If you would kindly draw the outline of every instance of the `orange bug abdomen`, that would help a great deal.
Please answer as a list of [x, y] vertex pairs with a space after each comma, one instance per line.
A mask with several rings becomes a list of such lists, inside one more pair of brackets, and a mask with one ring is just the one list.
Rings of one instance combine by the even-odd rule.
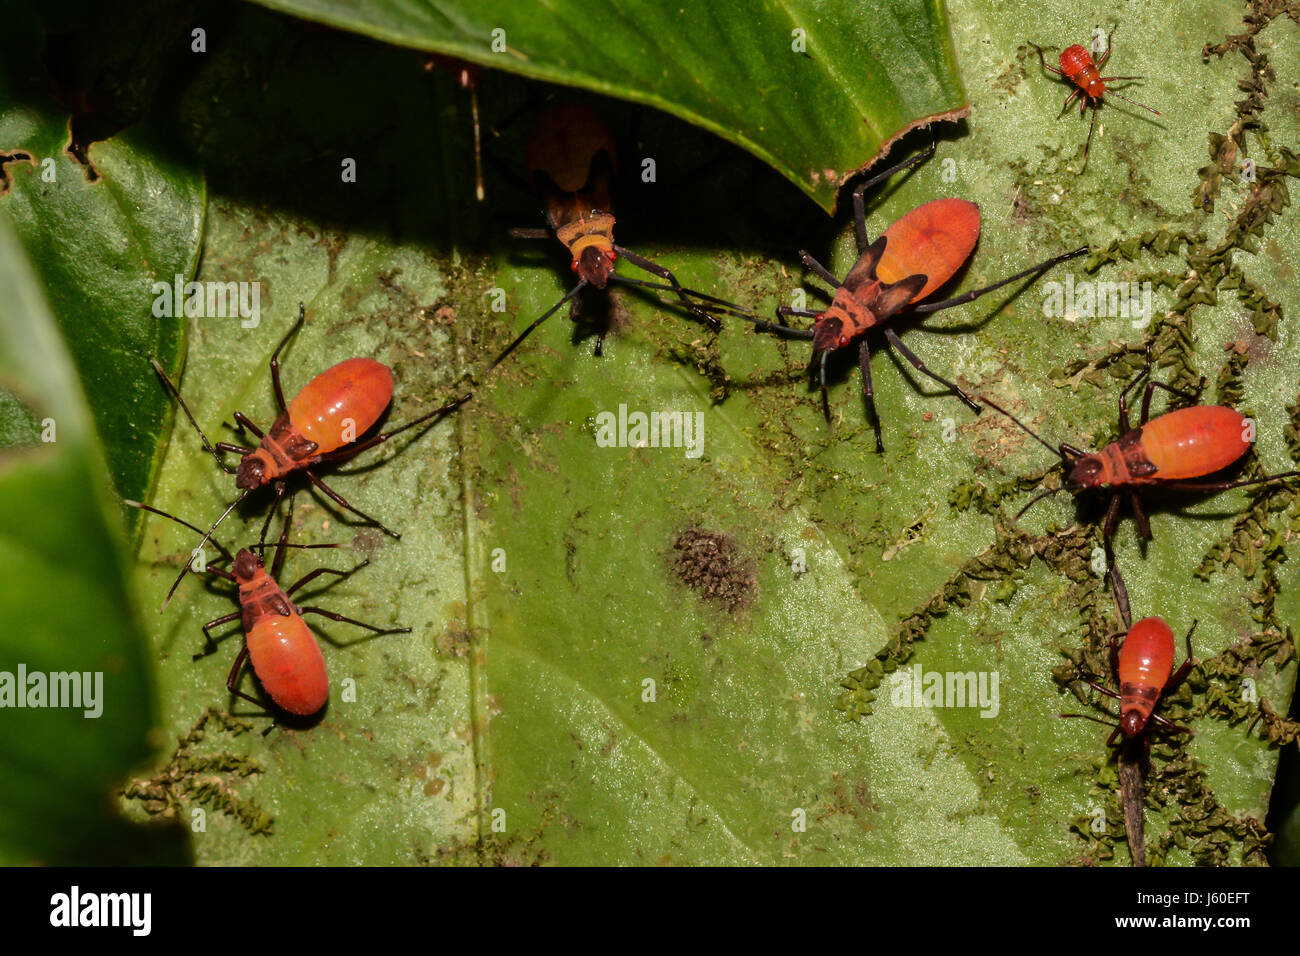
[[1222, 406], [1195, 406], [1174, 411], [1153, 419], [1141, 427], [1142, 443], [1147, 457], [1158, 469], [1154, 477], [1163, 480], [1192, 479], [1212, 474], [1236, 462], [1249, 448], [1247, 420], [1235, 410]]
[[305, 716], [317, 713], [328, 701], [328, 678], [324, 657], [314, 636], [301, 616], [295, 612], [291, 615], [269, 614], [260, 618], [245, 635], [251, 663], [258, 678], [277, 706], [292, 714]]
[[537, 171], [545, 172], [562, 191], [571, 193], [581, 190], [587, 183], [593, 158], [603, 150], [608, 154], [612, 169], [616, 159], [614, 142], [606, 124], [594, 110], [582, 104], [566, 103], [547, 110], [537, 121], [530, 136], [525, 155], [530, 175]]
[[1121, 697], [1121, 713], [1136, 711], [1141, 714], [1143, 725], [1149, 718], [1172, 671], [1174, 655], [1174, 636], [1172, 630], [1160, 617], [1148, 617], [1136, 622], [1129, 631], [1119, 654], [1119, 678]]
[[938, 199], [926, 203], [912, 210], [890, 226], [884, 233], [887, 241], [884, 253], [876, 267], [876, 274], [883, 283], [891, 284], [914, 274], [925, 274], [928, 282], [911, 301], [915, 302], [925, 298], [949, 280], [969, 258], [979, 238], [981, 222], [978, 206], [974, 202], [958, 199]]
[[1105, 88], [1091, 53], [1084, 47], [1076, 44], [1066, 48], [1060, 55], [1060, 67], [1067, 77], [1092, 98], [1098, 98], [1104, 94]]
[[291, 425], [303, 436], [317, 445], [316, 454], [328, 453], [356, 439], [374, 425], [391, 401], [393, 393], [393, 378], [388, 366], [368, 358], [352, 358], [335, 365], [316, 376], [288, 405], [288, 414]]

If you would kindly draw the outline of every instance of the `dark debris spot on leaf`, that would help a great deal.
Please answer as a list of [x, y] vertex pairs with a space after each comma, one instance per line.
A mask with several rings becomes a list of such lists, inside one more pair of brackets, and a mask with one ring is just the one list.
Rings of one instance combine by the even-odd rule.
[[558, 796], [553, 793], [547, 795], [541, 818], [531, 831], [523, 835], [516, 833], [504, 835], [494, 832], [482, 833], [475, 837], [458, 840], [446, 846], [439, 847], [431, 854], [416, 850], [417, 865], [517, 867], [540, 867], [550, 862], [550, 853], [542, 844], [546, 830], [556, 823], [566, 830], [578, 829], [581, 824], [559, 809]]
[[718, 605], [733, 613], [748, 608], [754, 601], [757, 585], [752, 565], [741, 553], [734, 540], [728, 535], [695, 527], [691, 527], [679, 532], [672, 545], [672, 568], [679, 580], [705, 600]]

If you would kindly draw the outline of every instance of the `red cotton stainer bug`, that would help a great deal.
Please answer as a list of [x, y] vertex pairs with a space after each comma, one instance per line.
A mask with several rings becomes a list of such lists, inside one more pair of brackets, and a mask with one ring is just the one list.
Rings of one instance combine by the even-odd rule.
[[1177, 733], [1191, 734], [1192, 730], [1174, 724], [1155, 712], [1161, 700], [1166, 699], [1177, 690], [1193, 667], [1191, 637], [1198, 622], [1193, 622], [1186, 636], [1186, 658], [1177, 671], [1173, 670], [1175, 639], [1170, 626], [1161, 617], [1147, 617], [1133, 624], [1127, 590], [1107, 545], [1108, 572], [1123, 629], [1123, 645], [1118, 643], [1121, 633], [1110, 635], [1111, 670], [1119, 689], [1117, 693], [1088, 678], [1084, 682], [1097, 691], [1119, 701], [1120, 713], [1117, 723], [1084, 714], [1059, 714], [1063, 718], [1083, 718], [1115, 728], [1105, 742], [1108, 747], [1121, 742], [1120, 763], [1121, 793], [1127, 835], [1134, 866], [1145, 866], [1143, 830], [1143, 781], [1150, 748], [1150, 734], [1156, 729]]
[[1154, 712], [1161, 698], [1175, 692], [1193, 666], [1191, 637], [1196, 625], [1194, 621], [1186, 636], [1187, 657], [1176, 673], [1172, 670], [1175, 650], [1174, 634], [1168, 624], [1160, 617], [1147, 617], [1133, 624], [1126, 587], [1112, 559], [1108, 561], [1108, 575], [1111, 580], [1117, 608], [1124, 628], [1122, 645], [1117, 632], [1110, 637], [1111, 668], [1120, 689], [1118, 694], [1090, 679], [1083, 681], [1095, 690], [1120, 702], [1120, 715], [1117, 723], [1111, 723], [1089, 715], [1063, 714], [1058, 716], [1090, 719], [1114, 728], [1105, 744], [1112, 747], [1121, 736], [1128, 742], [1141, 737], [1149, 748], [1148, 732], [1152, 723], [1170, 732], [1191, 733], [1188, 728], [1177, 726]]
[[[735, 304], [682, 286], [671, 271], [616, 244], [613, 233], [616, 220], [612, 210], [611, 189], [617, 154], [611, 134], [597, 112], [582, 104], [561, 104], [546, 111], [535, 123], [525, 152], [533, 186], [543, 198], [549, 229], [510, 229], [511, 237], [529, 239], [558, 239], [570, 254], [570, 268], [579, 278], [578, 284], [511, 342], [484, 371], [488, 374], [549, 317], [588, 287], [604, 290], [609, 282], [674, 293], [692, 316], [715, 332], [721, 329], [720, 320], [691, 301], [691, 297], [714, 303], [716, 310], [731, 315]], [[656, 283], [624, 277], [614, 270], [619, 258], [667, 282]], [[595, 353], [600, 356], [603, 333], [597, 337]], [[570, 315], [577, 317], [578, 307], [576, 300]]]
[[820, 353], [820, 384], [825, 418], [830, 421], [825, 367], [829, 354], [859, 341], [859, 362], [864, 397], [874, 426], [877, 452], [884, 450], [869, 363], [869, 330], [879, 327], [888, 343], [921, 373], [943, 385], [978, 414], [982, 408], [958, 386], [929, 369], [886, 323], [897, 315], [927, 314], [958, 306], [1015, 281], [1042, 273], [1055, 264], [1087, 253], [1087, 246], [1052, 258], [985, 287], [943, 301], [917, 304], [951, 279], [971, 255], [980, 237], [981, 219], [977, 204], [961, 199], [937, 199], [916, 208], [891, 225], [873, 244], [868, 241], [863, 192], [893, 175], [934, 155], [934, 142], [928, 151], [901, 162], [859, 185], [853, 193], [856, 237], [860, 257], [842, 282], [806, 251], [799, 253], [806, 266], [836, 289], [830, 308], [819, 312], [778, 305], [776, 315], [813, 318], [813, 329], [796, 329], [741, 314], [760, 331], [770, 331], [789, 337], [811, 339], [815, 353]]
[[1066, 79], [1076, 87], [1066, 99], [1061, 112], [1065, 112], [1075, 98], [1079, 96], [1081, 116], [1090, 105], [1093, 112], [1083, 154], [1083, 163], [1080, 174], [1086, 169], [1089, 149], [1098, 111], [1102, 103], [1103, 96], [1108, 94], [1157, 115], [1161, 115], [1157, 110], [1107, 89], [1105, 84], [1109, 82], [1138, 80], [1144, 78], [1139, 76], [1100, 76], [1100, 69], [1108, 60], [1112, 51], [1111, 38], [1114, 32], [1113, 28], [1107, 36], [1106, 49], [1095, 63], [1088, 49], [1081, 45], [1073, 45], [1066, 48], [1059, 56], [1060, 69], [1047, 65], [1043, 55], [1043, 49], [1030, 42], [1037, 52], [1043, 69]]
[[[393, 400], [393, 376], [388, 366], [369, 358], [352, 358], [334, 365], [312, 379], [291, 402], [286, 404], [279, 373], [279, 353], [305, 322], [305, 307], [300, 303], [298, 319], [277, 346], [270, 361], [271, 378], [280, 414], [266, 434], [240, 411], [233, 414], [236, 424], [260, 439], [258, 449], [219, 441], [214, 447], [196, 421], [177, 389], [156, 360], [151, 360], [158, 375], [180, 405], [205, 446], [225, 472], [235, 475], [240, 494], [219, 516], [194, 550], [201, 549], [216, 528], [252, 490], [274, 484], [277, 505], [285, 492], [285, 482], [294, 472], [300, 472], [329, 498], [396, 539], [401, 536], [348, 502], [314, 473], [315, 466], [343, 461], [430, 419], [439, 419], [471, 399], [472, 392], [394, 429], [357, 441], [378, 421]], [[221, 453], [232, 452], [242, 456], [237, 468], [229, 467]], [[190, 568], [186, 564], [169, 591], [164, 608]]]
[[1157, 381], [1148, 381], [1143, 396], [1139, 427], [1131, 427], [1127, 401], [1129, 392], [1151, 372], [1151, 353], [1148, 345], [1144, 369], [1119, 393], [1119, 438], [1094, 453], [1064, 443], [1055, 448], [1017, 418], [985, 395], [981, 398], [1062, 459], [1062, 465], [1068, 468], [1064, 487], [1038, 494], [1016, 515], [1017, 519], [1039, 500], [1067, 489], [1077, 494], [1096, 489], [1111, 495], [1102, 530], [1103, 538], [1109, 539], [1117, 524], [1121, 499], [1129, 500], [1143, 540], [1151, 540], [1151, 530], [1137, 491], [1143, 487], [1158, 486], [1181, 491], [1212, 492], [1300, 477], [1300, 472], [1290, 471], [1260, 478], [1232, 481], [1196, 481], [1227, 469], [1248, 451], [1254, 439], [1254, 423], [1229, 407], [1192, 405], [1150, 419], [1151, 398], [1157, 387], [1195, 404], [1198, 397]]
[[[227, 677], [228, 692], [261, 707], [263, 702], [237, 689], [244, 663], [250, 661], [258, 680], [279, 709], [300, 717], [315, 715], [327, 704], [329, 685], [323, 654], [303, 615], [314, 614], [336, 621], [353, 624], [379, 634], [410, 633], [410, 628], [379, 628], [318, 607], [294, 605], [291, 595], [324, 573], [347, 577], [369, 564], [367, 559], [347, 571], [324, 567], [313, 570], [284, 590], [277, 583], [288, 548], [335, 548], [335, 544], [295, 545], [287, 543], [288, 530], [292, 522], [293, 504], [292, 496], [270, 573], [254, 550], [264, 550], [265, 543], [239, 550], [234, 556], [208, 533], [209, 538], [222, 556], [216, 560], [231, 562], [231, 571], [208, 564], [204, 570], [236, 585], [240, 610], [211, 620], [202, 626], [208, 650], [195, 656], [196, 660], [215, 648], [211, 630], [240, 619], [246, 639]], [[123, 503], [166, 518], [190, 530], [200, 532], [195, 525], [159, 509], [129, 500]]]

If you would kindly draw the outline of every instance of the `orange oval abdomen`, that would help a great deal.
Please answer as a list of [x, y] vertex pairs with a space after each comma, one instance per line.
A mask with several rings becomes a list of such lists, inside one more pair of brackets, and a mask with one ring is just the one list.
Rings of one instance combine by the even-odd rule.
[[1076, 44], [1068, 47], [1060, 54], [1059, 61], [1060, 69], [1071, 79], [1075, 79], [1078, 74], [1091, 68], [1095, 69], [1095, 62], [1091, 54], [1084, 46]]
[[1142, 426], [1142, 444], [1148, 458], [1158, 469], [1156, 477], [1168, 480], [1200, 478], [1220, 471], [1238, 460], [1249, 448], [1246, 419], [1233, 409], [1222, 406], [1193, 406], [1161, 415]]
[[1081, 88], [1088, 97], [1099, 98], [1105, 91], [1098, 69], [1090, 51], [1080, 45], [1074, 45], [1065, 49], [1060, 56], [1060, 67], [1069, 79]]
[[[1119, 656], [1119, 681], [1124, 698], [1121, 702], [1122, 709], [1128, 710], [1134, 702], [1129, 699], [1132, 688], [1154, 689], [1158, 694], [1167, 682], [1172, 671], [1174, 652], [1174, 635], [1168, 624], [1158, 617], [1147, 617], [1136, 622], [1127, 634]], [[1155, 698], [1150, 698], [1137, 704], [1148, 716], [1154, 706]]]
[[357, 439], [376, 423], [391, 401], [393, 392], [393, 376], [386, 365], [368, 358], [353, 358], [332, 366], [312, 379], [288, 405], [289, 421], [301, 434], [318, 445], [317, 453], [327, 453]]
[[577, 192], [587, 184], [593, 158], [602, 150], [607, 151], [612, 165], [616, 160], [615, 146], [607, 126], [596, 111], [582, 104], [565, 102], [548, 110], [535, 122], [525, 153], [529, 174], [539, 170], [548, 174], [560, 189], [566, 192]]
[[245, 636], [251, 662], [259, 680], [278, 706], [289, 713], [305, 716], [317, 713], [328, 701], [328, 678], [325, 662], [317, 641], [301, 616], [272, 614], [261, 618]]
[[915, 302], [925, 298], [949, 280], [969, 258], [979, 238], [981, 222], [978, 206], [974, 202], [958, 199], [938, 199], [926, 203], [910, 211], [890, 226], [884, 234], [887, 238], [885, 251], [876, 268], [877, 277], [884, 283], [897, 282], [913, 274], [925, 274], [928, 282], [911, 301]]

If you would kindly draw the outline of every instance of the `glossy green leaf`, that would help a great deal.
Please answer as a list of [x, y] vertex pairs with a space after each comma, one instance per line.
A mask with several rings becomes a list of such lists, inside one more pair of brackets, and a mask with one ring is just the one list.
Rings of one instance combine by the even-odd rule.
[[[226, 584], [188, 579], [165, 614], [154, 613], [195, 538], [159, 517], [144, 521], [134, 579], [151, 645], [137, 648], [106, 474], [77, 385], [15, 241], [0, 230], [0, 425], [3, 526], [1, 668], [104, 669], [107, 707], [97, 722], [64, 711], [0, 709], [6, 774], [23, 783], [0, 816], [6, 860], [95, 861], [153, 855], [155, 830], [109, 823], [104, 802], [114, 789], [135, 819], [185, 824], [199, 863], [794, 863], [1127, 863], [1104, 727], [1055, 714], [1103, 712], [1063, 691], [1052, 670], [1113, 624], [1088, 537], [1069, 528], [1097, 512], [1058, 495], [1005, 531], [1051, 456], [993, 413], [976, 417], [884, 350], [870, 359], [888, 452], [874, 454], [853, 354], [830, 362], [832, 427], [807, 384], [807, 343], [775, 341], [733, 321], [716, 340], [672, 308], [626, 290], [584, 301], [583, 314], [612, 326], [601, 359], [592, 357], [592, 325], [557, 314], [492, 376], [461, 414], [324, 474], [343, 495], [404, 533], [391, 541], [307, 492], [297, 495], [292, 540], [346, 544], [344, 549], [290, 552], [282, 580], [371, 561], [344, 580], [317, 579], [299, 600], [412, 634], [379, 636], [313, 616], [332, 677], [331, 703], [320, 719], [278, 725], [224, 688], [241, 639], [238, 621], [218, 629], [218, 651], [203, 656], [202, 624], [236, 609]], [[1142, 342], [1154, 331], [1167, 382], [1205, 375], [1207, 396], [1253, 414], [1262, 468], [1285, 470], [1300, 452], [1300, 383], [1288, 321], [1300, 311], [1288, 252], [1300, 239], [1285, 189], [1300, 165], [1282, 146], [1300, 137], [1284, 78], [1300, 70], [1300, 46], [1285, 20], [1261, 28], [1272, 79], [1234, 47], [1203, 58], [1202, 47], [1242, 31], [1240, 5], [1220, 0], [1124, 12], [1111, 69], [1148, 78], [1127, 92], [1162, 111], [1159, 119], [1110, 101], [1102, 111], [1087, 174], [1077, 175], [1085, 124], [1056, 114], [1069, 89], [1041, 71], [1031, 47], [1088, 41], [1095, 13], [958, 0], [951, 27], [975, 109], [967, 129], [941, 142], [933, 160], [871, 196], [871, 234], [926, 199], [959, 195], [981, 205], [981, 245], [948, 289], [955, 295], [1086, 241], [1095, 255], [1013, 292], [897, 328], [933, 369], [1010, 403], [1052, 439], [1096, 444], [1114, 435], [1114, 399]], [[208, 24], [208, 53], [190, 58], [146, 116], [190, 177], [203, 173], [213, 193], [198, 280], [259, 282], [261, 319], [191, 318], [181, 388], [212, 440], [240, 441], [223, 424], [240, 408], [265, 427], [276, 414], [266, 363], [303, 300], [309, 321], [282, 357], [287, 392], [340, 358], [369, 354], [395, 370], [394, 424], [451, 397], [573, 281], [559, 244], [510, 241], [506, 227], [540, 225], [537, 199], [519, 185], [523, 147], [543, 90], [531, 80], [490, 73], [479, 91], [489, 154], [486, 204], [475, 203], [468, 98], [419, 54], [245, 5]], [[1278, 752], [1260, 734], [1284, 737], [1296, 672], [1288, 623], [1296, 620], [1295, 498], [1284, 490], [1255, 507], [1246, 493], [1150, 499], [1155, 540], [1144, 549], [1127, 519], [1115, 543], [1137, 614], [1162, 614], [1180, 634], [1197, 618], [1198, 677], [1170, 707], [1197, 735], [1154, 751], [1147, 846], [1167, 864], [1260, 862]], [[682, 281], [770, 312], [777, 302], [825, 302], [795, 251], [804, 246], [842, 275], [854, 260], [852, 233], [752, 156], [662, 112], [612, 99], [592, 99], [628, 150], [659, 159], [655, 183], [628, 172], [615, 186], [621, 243], [673, 269]], [[150, 502], [204, 525], [233, 498], [233, 486], [179, 415], [167, 439]], [[909, 621], [928, 623], [902, 673], [998, 675], [998, 698], [983, 707], [907, 707], [875, 662]], [[1046, 281], [1152, 281], [1153, 326], [1045, 309]], [[699, 456], [631, 434], [608, 448], [601, 428], [623, 408], [701, 416]], [[85, 390], [98, 421], [167, 406], [166, 394], [143, 362], [110, 391]], [[1244, 143], [1261, 168], [1255, 184], [1242, 183], [1228, 139], [1253, 91], [1261, 96]], [[151, 699], [143, 658], [154, 661], [164, 733], [156, 760], [122, 776], [144, 753]], [[269, 501], [256, 495], [217, 534], [232, 547], [255, 540]], [[809, 124], [837, 129], [847, 114], [811, 105]], [[1247, 727], [1261, 699], [1279, 717]], [[36, 268], [53, 301], [62, 280]]]
[[0, 415], [7, 441], [0, 449], [0, 614], [0, 764], [5, 783], [0, 790], [0, 859], [7, 864], [118, 863], [180, 858], [163, 835], [124, 823], [112, 797], [123, 775], [147, 757], [155, 707], [148, 651], [128, 590], [128, 562], [122, 528], [106, 477], [106, 466], [74, 368], [7, 216], [0, 212], [0, 385], [6, 398]]
[[[165, 396], [141, 374], [151, 356], [176, 371], [183, 349], [181, 317], [155, 314], [159, 282], [169, 289], [192, 276], [197, 261], [204, 213], [203, 181], [197, 170], [176, 158], [158, 126], [148, 123], [71, 150], [69, 108], [56, 98], [54, 84], [41, 57], [48, 41], [30, 10], [7, 18], [5, 38], [0, 41], [0, 163], [0, 206], [8, 211], [58, 320], [90, 401], [118, 491], [126, 497], [143, 497], [153, 480], [160, 440], [171, 414]], [[140, 35], [121, 32], [98, 38], [136, 43]], [[141, 51], [122, 46], [115, 53], [128, 61]], [[126, 85], [125, 71], [107, 73]], [[98, 88], [94, 95], [106, 97], [117, 92]], [[59, 31], [74, 25], [56, 18]]]
[[889, 142], [917, 125], [966, 115], [967, 106], [949, 34], [949, 20], [941, 0], [877, 0], [873, 3], [784, 0], [667, 5], [649, 0], [596, 5], [577, 0], [545, 5], [522, 5], [512, 1], [415, 3], [408, 0], [370, 0], [360, 3], [331, 0], [259, 0], [269, 7], [327, 25], [539, 80], [581, 88], [662, 109], [735, 143], [771, 165], [830, 212], [835, 206], [839, 187], [857, 171], [869, 165]]
[[[373, 624], [410, 624], [415, 632], [325, 649], [335, 689], [322, 719], [256, 734], [267, 722], [241, 700], [238, 723], [212, 723], [240, 637], [232, 624], [218, 652], [195, 661], [202, 623], [234, 609], [224, 587], [189, 581], [154, 629], [168, 729], [202, 737], [156, 767], [129, 802], [140, 814], [209, 811], [195, 854], [206, 863], [1126, 863], [1103, 727], [1054, 715], [1093, 708], [1065, 693], [1051, 672], [1111, 618], [1086, 539], [1056, 532], [1096, 513], [1056, 497], [1023, 520], [1047, 560], [998, 561], [995, 519], [967, 502], [1051, 464], [1046, 452], [991, 412], [977, 418], [885, 352], [871, 359], [888, 452], [874, 454], [852, 357], [831, 363], [832, 429], [805, 384], [807, 344], [781, 344], [732, 322], [717, 342], [671, 309], [616, 293], [603, 358], [593, 359], [590, 327], [558, 314], [512, 357], [459, 416], [329, 475], [336, 489], [405, 533], [397, 543], [300, 494], [293, 540], [349, 543], [353, 551], [292, 553], [286, 582], [320, 565], [371, 564], [310, 600]], [[197, 321], [182, 387], [210, 435], [239, 408], [264, 425], [275, 413], [265, 362], [304, 300], [309, 322], [283, 359], [287, 391], [349, 354], [373, 355], [396, 370], [395, 423], [458, 393], [461, 381], [564, 293], [570, 280], [559, 245], [512, 243], [504, 226], [536, 224], [536, 200], [491, 164], [486, 206], [474, 204], [467, 101], [447, 76], [428, 76], [409, 53], [249, 11], [181, 95], [182, 120], [215, 194], [200, 278], [241, 276], [266, 283], [262, 325]], [[982, 240], [954, 295], [1081, 242], [1134, 255], [1090, 272], [1077, 263], [1046, 280], [1153, 280], [1156, 335], [1169, 346], [1175, 308], [1191, 332], [1185, 357], [1219, 396], [1256, 415], [1263, 467], [1289, 468], [1287, 406], [1299, 391], [1290, 336], [1254, 332], [1300, 309], [1285, 252], [1300, 238], [1288, 207], [1251, 237], [1230, 232], [1251, 193], [1226, 177], [1214, 214], [1192, 207], [1211, 134], [1233, 126], [1245, 56], [1202, 62], [1201, 45], [1240, 30], [1235, 5], [1209, 0], [1173, 19], [1157, 9], [1124, 21], [1113, 65], [1148, 75], [1140, 97], [1165, 113], [1160, 125], [1108, 103], [1085, 176], [1076, 175], [1084, 126], [1055, 116], [1068, 90], [1041, 71], [1025, 39], [1059, 46], [1088, 39], [1092, 24], [1026, 5], [953, 3], [954, 30], [977, 108], [969, 130], [909, 178], [873, 196], [872, 234], [923, 200], [956, 195], [980, 203]], [[1157, 746], [1153, 765], [1189, 802], [1147, 809], [1148, 844], [1179, 840], [1164, 862], [1256, 862], [1277, 752], [1210, 704], [1240, 706], [1251, 691], [1286, 713], [1296, 665], [1260, 656], [1258, 637], [1295, 618], [1297, 571], [1287, 556], [1291, 498], [1261, 517], [1276, 551], [1229, 550], [1229, 565], [1197, 578], [1251, 498], [1233, 493], [1152, 502], [1155, 541], [1143, 550], [1126, 520], [1116, 544], [1137, 614], [1161, 613], [1179, 633], [1199, 618], [1195, 654], [1225, 676], [1195, 683], [1181, 710], [1197, 732], [1181, 758]], [[841, 275], [853, 261], [852, 231], [842, 217], [833, 230], [770, 170], [680, 123], [601, 100], [616, 132], [638, 134], [681, 170], [713, 160], [695, 179], [619, 184], [620, 241], [673, 269], [684, 282], [769, 310], [805, 289], [809, 308], [822, 301], [794, 251], [805, 245]], [[1046, 315], [1041, 286], [900, 326], [904, 338], [934, 369], [1013, 403], [1055, 440], [1105, 441], [1124, 374], [1084, 368], [1146, 338], [1128, 319]], [[998, 674], [997, 707], [896, 707], [885, 679], [859, 722], [845, 720], [845, 678], [874, 660], [906, 619], [952, 593], [905, 665], [929, 673]], [[155, 501], [197, 523], [215, 516], [234, 491], [182, 419], [169, 447]], [[703, 451], [598, 443], [601, 417], [622, 407], [703, 415]], [[710, 602], [681, 579], [677, 541], [727, 538], [735, 571], [716, 582], [739, 601]], [[194, 537], [151, 517], [141, 550], [140, 593], [159, 602]], [[1246, 282], [1178, 289], [1224, 239]], [[249, 544], [266, 514], [264, 497], [222, 527], [224, 543]], [[504, 115], [532, 98], [527, 83], [502, 80], [483, 109]], [[527, 119], [489, 141], [503, 166], [518, 168]], [[1279, 142], [1295, 141], [1295, 119], [1271, 101], [1262, 114]], [[1300, 60], [1291, 33], [1276, 32], [1279, 70]], [[1225, 664], [1230, 646], [1256, 656], [1235, 676]], [[344, 643], [362, 632], [328, 623], [317, 629]], [[341, 182], [343, 158], [357, 159], [358, 182]], [[992, 568], [969, 579], [959, 575], [983, 554]], [[1009, 514], [1029, 499], [1023, 489], [1006, 499]], [[685, 578], [713, 581], [707, 562]], [[1191, 91], [1198, 110], [1173, 109]]]

